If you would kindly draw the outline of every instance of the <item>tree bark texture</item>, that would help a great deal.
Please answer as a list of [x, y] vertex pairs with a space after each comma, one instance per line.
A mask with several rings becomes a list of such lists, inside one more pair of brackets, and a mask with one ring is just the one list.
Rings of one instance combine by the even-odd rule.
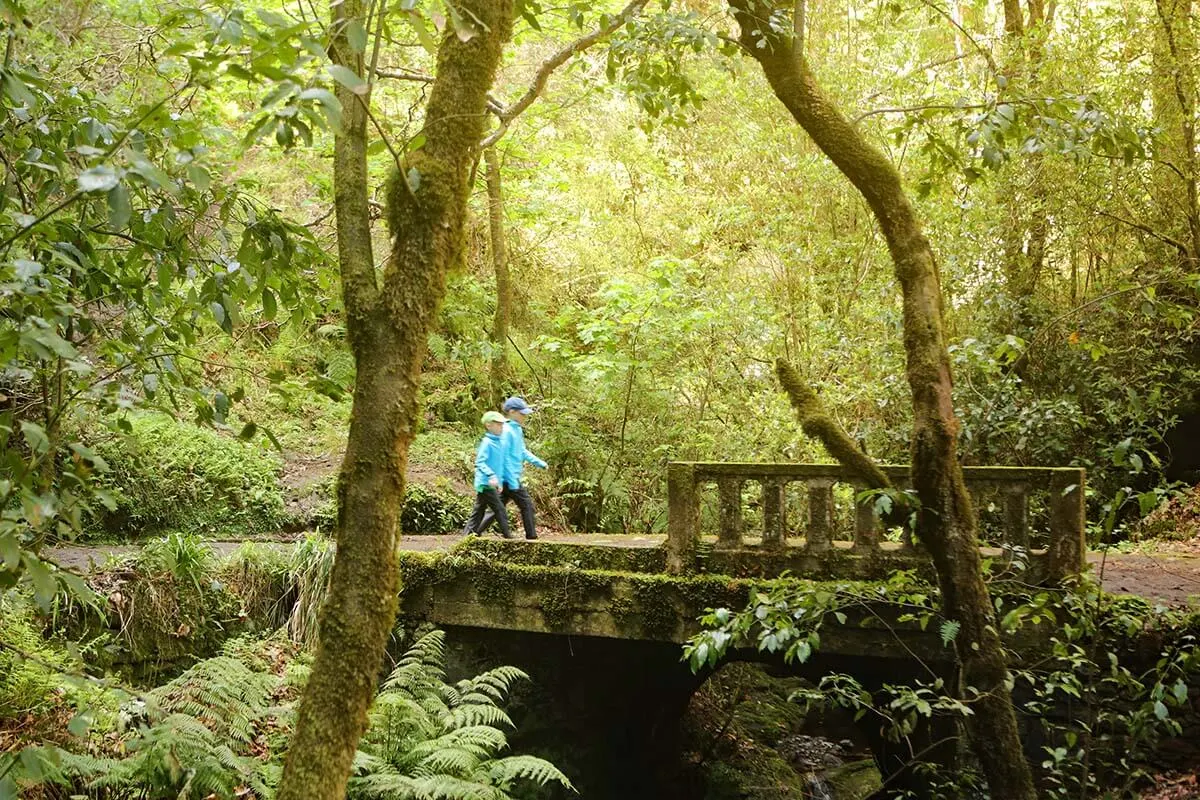
[[913, 406], [912, 481], [920, 502], [917, 530], [928, 548], [938, 574], [944, 612], [962, 625], [956, 643], [962, 662], [963, 682], [981, 694], [970, 699], [976, 712], [967, 720], [973, 746], [994, 796], [1012, 800], [1035, 800], [1031, 772], [1024, 758], [1007, 680], [1008, 672], [990, 600], [982, 576], [974, 512], [955, 453], [958, 425], [952, 405], [950, 364], [944, 336], [942, 296], [937, 262], [894, 166], [853, 127], [822, 92], [805, 60], [793, 54], [790, 40], [768, 23], [773, 7], [762, 0], [731, 0], [730, 4], [741, 30], [741, 44], [760, 64], [775, 94], [817, 145], [864, 196], [885, 235], [903, 297], [904, 344]]
[[[464, 41], [450, 25], [438, 49], [437, 70], [426, 111], [427, 145], [401, 165], [389, 186], [388, 209], [393, 239], [391, 258], [380, 283], [373, 262], [367, 206], [366, 129], [369, 98], [338, 86], [344, 125], [335, 138], [335, 197], [339, 253], [348, 337], [358, 367], [347, 449], [338, 478], [337, 555], [320, 624], [320, 636], [312, 672], [303, 697], [278, 796], [279, 800], [339, 800], [344, 797], [356, 746], [366, 727], [368, 708], [374, 696], [398, 602], [397, 534], [408, 449], [416, 430], [418, 384], [430, 325], [444, 294], [446, 269], [460, 248], [467, 193], [467, 176], [482, 134], [486, 100], [504, 44], [512, 31], [512, 0], [466, 0], [460, 5], [464, 18], [477, 21], [474, 33]], [[338, 0], [332, 4], [333, 60], [364, 75], [363, 55], [350, 47], [345, 34], [349, 20], [365, 21], [364, 0]]]
[[490, 391], [492, 404], [498, 407], [502, 399], [504, 378], [507, 368], [507, 343], [512, 304], [512, 291], [510, 279], [504, 230], [502, 189], [499, 159], [495, 146], [484, 149], [491, 251], [496, 283], [496, 306], [492, 329], [493, 350], [490, 368]]

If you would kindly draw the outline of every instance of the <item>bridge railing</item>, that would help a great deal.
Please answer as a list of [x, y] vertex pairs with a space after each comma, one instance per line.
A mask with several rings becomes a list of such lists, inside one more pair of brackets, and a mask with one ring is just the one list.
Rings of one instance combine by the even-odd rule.
[[[673, 462], [668, 465], [668, 568], [676, 573], [693, 569], [702, 532], [701, 502], [706, 490], [716, 487], [715, 548], [722, 550], [756, 549], [776, 552], [795, 549], [788, 535], [803, 536], [802, 553], [814, 556], [848, 549], [834, 542], [852, 542], [851, 553], [867, 556], [887, 550], [889, 554], [920, 556], [905, 534], [900, 542], [881, 547], [883, 528], [870, 503], [854, 503], [852, 525], [839, 525], [835, 505], [835, 485], [849, 485], [855, 494], [866, 487], [839, 465], [693, 462]], [[1080, 468], [963, 467], [964, 479], [977, 504], [991, 509], [1001, 546], [1019, 548], [1046, 561], [1046, 578], [1053, 583], [1080, 572], [1085, 564], [1084, 470]], [[761, 524], [756, 543], [746, 542], [744, 488], [748, 482], [761, 485]], [[806, 506], [805, 518], [792, 531], [787, 518], [789, 485], [802, 484], [800, 505]], [[909, 466], [885, 465], [882, 469], [899, 489], [908, 487]], [[1037, 494], [1041, 523], [1035, 544], [1031, 523], [1030, 498]]]

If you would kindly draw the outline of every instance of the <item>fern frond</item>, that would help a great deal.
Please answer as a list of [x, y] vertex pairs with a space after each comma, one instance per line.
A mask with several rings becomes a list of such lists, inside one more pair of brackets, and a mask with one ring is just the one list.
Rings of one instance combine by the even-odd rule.
[[510, 800], [502, 790], [487, 784], [446, 775], [438, 775], [414, 779], [413, 784], [423, 800]]
[[251, 671], [242, 661], [230, 656], [219, 656], [198, 663], [171, 682], [150, 692], [151, 705], [161, 714], [185, 714], [201, 722], [222, 739], [231, 739], [242, 746], [253, 740], [256, 724], [266, 713], [270, 703], [270, 697], [279, 682], [273, 675]]
[[528, 755], [516, 755], [492, 761], [486, 765], [489, 779], [494, 783], [504, 787], [508, 786], [517, 779], [531, 780], [542, 787], [553, 782], [573, 791], [574, 788], [567, 776], [546, 760]]
[[429, 795], [425, 794], [419, 789], [417, 780], [408, 776], [392, 773], [372, 773], [363, 777], [351, 779], [349, 786], [351, 796], [361, 796], [391, 800], [426, 800]]
[[447, 734], [447, 738], [459, 746], [465, 746], [476, 747], [493, 754], [508, 748], [507, 736], [504, 732], [496, 728], [483, 725], [478, 725], [459, 728]]
[[500, 708], [494, 705], [463, 705], [452, 709], [442, 720], [443, 727], [447, 730], [454, 730], [465, 727], [483, 725], [493, 727], [503, 725], [511, 728], [515, 727], [510, 717]]
[[[473, 773], [478, 767], [482, 759], [487, 757], [487, 753], [477, 750], [473, 752], [467, 748], [453, 746], [446, 742], [438, 742], [437, 744], [429, 743], [428, 752], [411, 771], [417, 776], [452, 775], [459, 777], [465, 777]], [[414, 751], [413, 756], [419, 755]]]

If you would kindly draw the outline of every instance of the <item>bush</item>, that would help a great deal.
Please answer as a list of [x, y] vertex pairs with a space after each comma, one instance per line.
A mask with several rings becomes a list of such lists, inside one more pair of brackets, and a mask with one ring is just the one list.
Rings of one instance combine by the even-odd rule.
[[416, 534], [435, 534], [456, 532], [462, 529], [471, 513], [473, 500], [465, 497], [448, 488], [430, 488], [419, 484], [411, 483], [406, 486], [405, 499], [401, 515], [400, 528], [403, 533]]
[[91, 527], [112, 534], [144, 535], [171, 530], [238, 535], [272, 532], [284, 523], [284, 503], [277, 479], [280, 460], [258, 447], [212, 430], [158, 416], [133, 417], [131, 433], [97, 442], [93, 447], [109, 462], [110, 470], [103, 480], [116, 499], [115, 510], [101, 511]]

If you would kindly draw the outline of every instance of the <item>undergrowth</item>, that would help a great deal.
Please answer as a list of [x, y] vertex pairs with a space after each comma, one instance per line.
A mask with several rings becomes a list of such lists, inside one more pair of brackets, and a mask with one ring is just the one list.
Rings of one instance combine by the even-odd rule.
[[[308, 656], [281, 632], [265, 640], [236, 639], [226, 644], [221, 655], [202, 661], [168, 683], [145, 694], [127, 694], [118, 722], [91, 719], [91, 738], [70, 737], [60, 746], [36, 745], [0, 756], [0, 796], [68, 796], [84, 798], [175, 798], [179, 800], [218, 798], [272, 798], [280, 775], [299, 694], [308, 676]], [[410, 798], [414, 800], [508, 800], [519, 786], [555, 784], [570, 788], [570, 781], [548, 761], [525, 755], [502, 756], [512, 724], [503, 708], [512, 684], [528, 677], [515, 667], [501, 667], [450, 685], [445, 679], [444, 634], [436, 631], [421, 638], [405, 653], [382, 687], [370, 714], [370, 727], [355, 758], [350, 798]]]
[[88, 533], [127, 536], [139, 536], [174, 530], [191, 533], [248, 535], [274, 532], [284, 524], [284, 503], [277, 479], [281, 461], [260, 445], [248, 443], [222, 433], [158, 415], [142, 415], [131, 418], [131, 431], [124, 435], [106, 434], [93, 444], [111, 468], [102, 480], [117, 501], [114, 510], [101, 512], [88, 527]]

